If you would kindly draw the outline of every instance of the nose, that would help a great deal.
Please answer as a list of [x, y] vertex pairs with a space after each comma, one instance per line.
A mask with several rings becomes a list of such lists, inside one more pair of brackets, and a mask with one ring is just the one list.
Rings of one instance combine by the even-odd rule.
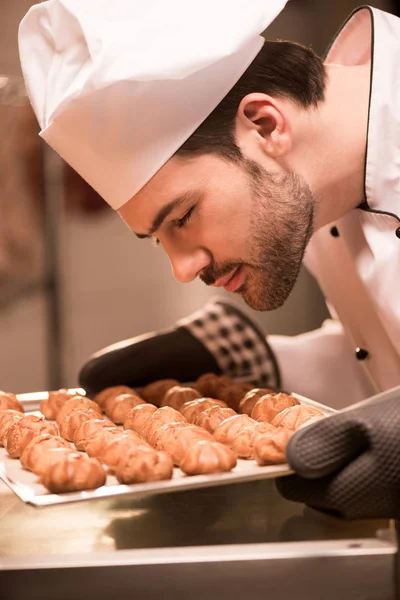
[[170, 261], [175, 279], [181, 283], [188, 283], [194, 280], [198, 275], [211, 261], [209, 254], [205, 249], [197, 248], [189, 252], [168, 252], [169, 259]]

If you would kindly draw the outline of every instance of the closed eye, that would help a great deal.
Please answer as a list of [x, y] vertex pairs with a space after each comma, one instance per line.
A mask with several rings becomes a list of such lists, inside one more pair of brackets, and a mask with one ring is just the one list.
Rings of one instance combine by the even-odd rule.
[[195, 208], [194, 204], [180, 219], [175, 220], [176, 228], [180, 229], [186, 225], [190, 219], [192, 215]]

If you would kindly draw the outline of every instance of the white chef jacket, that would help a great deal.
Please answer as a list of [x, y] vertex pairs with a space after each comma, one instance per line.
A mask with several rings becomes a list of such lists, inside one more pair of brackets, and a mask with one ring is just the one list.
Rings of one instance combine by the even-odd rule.
[[400, 19], [377, 9], [362, 7], [351, 15], [330, 47], [326, 62], [347, 65], [359, 65], [371, 62], [371, 83], [365, 170], [365, 202], [335, 222], [323, 227], [314, 234], [306, 251], [305, 264], [316, 278], [325, 296], [332, 318], [324, 323], [320, 329], [296, 336], [268, 336], [268, 341], [276, 356], [281, 372], [283, 389], [293, 390], [337, 408], [348, 405], [380, 392], [400, 385], [400, 67]]

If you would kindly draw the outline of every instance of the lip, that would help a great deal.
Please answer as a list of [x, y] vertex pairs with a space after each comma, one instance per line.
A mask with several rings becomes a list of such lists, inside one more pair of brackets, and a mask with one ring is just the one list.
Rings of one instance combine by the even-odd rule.
[[212, 287], [225, 287], [235, 275], [239, 268], [239, 266], [237, 266], [234, 270], [224, 277], [216, 281], [212, 285]]
[[225, 284], [224, 286], [223, 286], [226, 291], [230, 292], [234, 292], [242, 285], [243, 281], [243, 272], [242, 265], [240, 265], [234, 272], [231, 277]]

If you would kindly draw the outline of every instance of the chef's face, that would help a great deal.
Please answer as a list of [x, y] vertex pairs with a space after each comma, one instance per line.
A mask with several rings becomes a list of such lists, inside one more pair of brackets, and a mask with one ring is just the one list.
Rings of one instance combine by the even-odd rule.
[[257, 310], [270, 310], [281, 306], [288, 296], [296, 281], [305, 249], [312, 232], [315, 200], [310, 189], [299, 176], [280, 169], [270, 174], [255, 161], [244, 159], [238, 164], [210, 154], [189, 158], [173, 157], [136, 196], [120, 209], [120, 214], [131, 229], [140, 237], [152, 237], [158, 240], [168, 255], [176, 279], [184, 284], [198, 277], [207, 285], [222, 286], [227, 290], [241, 295], [248, 305]]

